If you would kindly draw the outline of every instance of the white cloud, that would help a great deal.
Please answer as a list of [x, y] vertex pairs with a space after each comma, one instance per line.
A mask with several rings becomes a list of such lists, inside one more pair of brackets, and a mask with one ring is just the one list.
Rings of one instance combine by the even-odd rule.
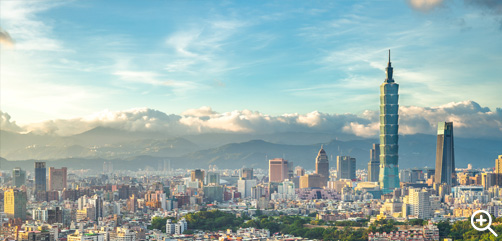
[[[245, 110], [217, 113], [209, 107], [202, 107], [198, 109], [190, 109], [179, 115], [169, 115], [161, 111], [145, 108], [122, 111], [103, 111], [86, 117], [70, 119], [59, 119], [26, 125], [21, 128], [27, 131], [32, 131], [40, 133], [50, 133], [60, 135], [69, 135], [79, 133], [100, 126], [132, 131], [148, 131], [163, 132], [174, 135], [179, 135], [203, 133], [227, 133], [231, 132], [260, 134], [282, 132], [321, 132], [335, 134], [347, 133], [362, 137], [377, 137], [379, 129], [378, 111], [365, 111], [362, 115], [346, 114], [329, 114], [316, 111], [305, 114], [285, 114], [277, 116], [272, 116], [255, 111]], [[436, 133], [437, 123], [443, 121], [450, 121], [454, 122], [455, 135], [463, 137], [491, 137], [500, 138], [502, 134], [502, 109], [492, 111], [472, 101], [450, 103], [436, 107], [401, 106], [399, 115], [400, 134], [412, 134], [421, 133], [434, 135]]]
[[6, 29], [8, 29], [11, 36], [16, 37], [16, 50], [39, 51], [59, 51], [63, 50], [61, 42], [52, 37], [52, 27], [37, 18], [36, 14], [58, 6], [64, 3], [63, 1], [54, 2], [44, 1], [1, 1], [0, 4], [2, 11], [1, 17], [2, 23]]
[[124, 111], [111, 111], [105, 110], [85, 117], [69, 119], [61, 119], [53, 120], [30, 124], [23, 127], [28, 131], [41, 134], [44, 133], [59, 135], [68, 135], [77, 134], [100, 126], [130, 131], [155, 131], [176, 130], [178, 125], [179, 116], [172, 115], [168, 115], [162, 112], [156, 110], [143, 108]]
[[378, 135], [379, 127], [379, 123], [374, 122], [367, 125], [362, 124], [355, 122], [350, 122], [348, 125], [344, 126], [342, 130], [345, 132], [355, 134], [353, 135], [364, 137], [374, 137]]
[[184, 94], [188, 91], [200, 88], [203, 85], [190, 81], [180, 81], [176, 80], [168, 79], [161, 74], [155, 72], [145, 71], [117, 71], [113, 74], [120, 77], [119, 78], [127, 82], [145, 84], [157, 86], [162, 86], [172, 88], [174, 93], [180, 95]]
[[[104, 93], [103, 88], [89, 86], [88, 83], [77, 85], [75, 73], [69, 75], [63, 74], [68, 70], [85, 68], [79, 63], [74, 61], [65, 55], [72, 52], [64, 47], [61, 41], [56, 38], [52, 26], [54, 22], [49, 19], [41, 17], [42, 13], [65, 3], [69, 1], [0, 1], [2, 27], [8, 29], [10, 36], [15, 39], [16, 43], [12, 51], [5, 51], [0, 55], [1, 61], [0, 81], [2, 86], [0, 96], [3, 110], [8, 112], [22, 119], [41, 120], [57, 115], [63, 118], [67, 118], [77, 113], [90, 111], [85, 108], [101, 97], [100, 93]], [[109, 90], [108, 94], [114, 91]]]
[[213, 111], [211, 107], [205, 106], [204, 106], [197, 109], [189, 109], [185, 111], [180, 115], [185, 116], [191, 116], [198, 117], [211, 116], [217, 114], [217, 112]]
[[410, 134], [427, 131], [434, 134], [438, 122], [446, 121], [454, 123], [454, 132], [460, 136], [479, 137], [502, 137], [502, 110], [498, 108], [493, 112], [488, 108], [482, 107], [477, 103], [473, 101], [464, 101], [462, 102], [454, 102], [436, 107], [400, 107], [400, 118], [401, 128], [401, 133], [406, 134]]
[[228, 60], [228, 52], [225, 52], [227, 45], [231, 44], [236, 39], [231, 39], [243, 28], [249, 24], [238, 20], [227, 19], [225, 20], [213, 20], [207, 21], [202, 25], [195, 25], [187, 26], [182, 30], [175, 32], [168, 36], [165, 43], [170, 50], [174, 50], [167, 63], [165, 69], [170, 73], [180, 72], [203, 76], [207, 74], [216, 75], [230, 69], [238, 68], [236, 63], [230, 63]]
[[11, 121], [11, 116], [8, 114], [1, 111], [0, 112], [0, 129], [3, 130], [7, 131], [18, 132], [22, 131], [22, 128], [21, 128], [17, 125], [15, 121]]

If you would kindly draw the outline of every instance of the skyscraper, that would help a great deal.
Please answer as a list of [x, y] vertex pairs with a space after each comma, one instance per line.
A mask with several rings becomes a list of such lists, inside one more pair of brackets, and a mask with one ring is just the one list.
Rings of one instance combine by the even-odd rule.
[[453, 127], [453, 122], [439, 122], [438, 125], [437, 148], [436, 151], [436, 159], [435, 182], [438, 183], [444, 183], [451, 186], [455, 184], [456, 177], [455, 170], [454, 146]]
[[35, 192], [44, 191], [46, 191], [46, 163], [44, 162], [35, 162]]
[[8, 218], [19, 218], [23, 220], [27, 219], [26, 218], [26, 211], [27, 196], [26, 192], [19, 190], [11, 189], [9, 189], [4, 192], [4, 211]]
[[207, 179], [206, 184], [209, 185], [211, 184], [218, 185], [220, 184], [220, 174], [216, 172], [208, 172], [206, 176]]
[[305, 169], [300, 166], [296, 166], [298, 167], [295, 167], [295, 175], [299, 177], [303, 176], [304, 174], [305, 176]]
[[398, 164], [398, 111], [399, 107], [398, 102], [398, 93], [399, 85], [393, 81], [393, 69], [390, 60], [390, 49], [388, 65], [386, 69], [386, 77], [387, 77], [380, 87], [380, 164], [379, 183], [381, 188], [384, 193], [388, 193], [400, 186]]
[[13, 185], [17, 187], [19, 187], [25, 184], [26, 176], [26, 171], [23, 170], [19, 167], [17, 167], [13, 169]]
[[410, 189], [409, 192], [409, 203], [411, 207], [411, 214], [421, 219], [426, 219], [431, 218], [432, 214], [432, 212], [430, 204], [430, 195], [428, 191], [427, 190], [419, 189]]
[[89, 201], [89, 202], [95, 209], [95, 216], [94, 220], [96, 220], [101, 217], [103, 217], [103, 201], [100, 195], [95, 194], [97, 195], [92, 196], [92, 197]]
[[321, 188], [327, 184], [323, 183], [324, 179], [325, 178], [321, 175], [316, 173], [313, 174], [307, 174], [303, 176], [300, 177], [300, 187], [301, 189], [306, 188]]
[[269, 160], [269, 182], [281, 182], [286, 179], [288, 179], [288, 171], [289, 173], [288, 165], [288, 161], [282, 158], [277, 158]]
[[61, 191], [66, 188], [67, 188], [67, 169], [68, 168], [64, 167], [60, 169], [57, 169], [53, 167], [49, 167], [49, 190], [52, 191]]
[[246, 198], [251, 196], [251, 189], [257, 185], [257, 181], [253, 179], [251, 180], [252, 179], [248, 180], [242, 179], [240, 181], [239, 179], [237, 184], [238, 192], [240, 192], [242, 198]]
[[240, 174], [240, 178], [244, 180], [250, 180], [254, 179], [253, 172], [253, 168], [249, 168], [243, 167], [241, 170]]
[[349, 156], [337, 156], [337, 178], [340, 179], [355, 179], [356, 177], [356, 159]]
[[315, 173], [321, 175], [323, 178], [322, 182], [322, 186], [326, 186], [329, 179], [330, 174], [329, 171], [329, 163], [328, 158], [325, 151], [324, 150], [322, 145], [316, 158], [316, 169]]
[[494, 185], [502, 186], [502, 155], [500, 155], [499, 154], [498, 159], [495, 160], [495, 169], [493, 175], [493, 181]]
[[198, 181], [196, 182], [204, 183], [204, 179], [205, 173], [203, 170], [197, 169], [191, 171], [191, 181], [194, 182]]
[[368, 181], [371, 182], [378, 182], [379, 180], [380, 162], [379, 157], [380, 159], [380, 149], [379, 144], [373, 144], [373, 148], [370, 151], [370, 160], [368, 164]]

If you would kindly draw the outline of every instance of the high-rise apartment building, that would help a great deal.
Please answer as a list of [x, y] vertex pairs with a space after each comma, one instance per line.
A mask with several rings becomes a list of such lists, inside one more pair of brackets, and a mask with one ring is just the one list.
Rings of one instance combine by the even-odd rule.
[[19, 167], [17, 167], [13, 169], [13, 175], [12, 173], [13, 179], [13, 185], [17, 187], [19, 187], [25, 184], [26, 178], [26, 171], [23, 170]]
[[423, 189], [410, 189], [409, 192], [409, 203], [411, 207], [411, 214], [421, 219], [428, 219], [432, 217], [432, 212], [430, 204], [430, 194], [427, 190]]
[[305, 169], [300, 166], [296, 166], [298, 167], [295, 167], [295, 176], [300, 177], [304, 175], [305, 175]]
[[187, 221], [184, 219], [186, 218], [183, 218], [176, 223], [172, 222], [172, 220], [168, 219], [167, 218], [166, 225], [166, 233], [169, 234], [178, 234], [176, 235], [183, 234], [183, 232], [188, 228]]
[[295, 188], [295, 184], [291, 181], [285, 181], [281, 183], [279, 183], [277, 193], [271, 195], [271, 199], [275, 200], [278, 199], [294, 200], [297, 198]]
[[220, 174], [216, 172], [208, 172], [206, 176], [207, 178], [206, 184], [209, 185], [213, 184], [214, 185], [219, 185], [220, 183]]
[[191, 181], [193, 182], [197, 182], [204, 183], [204, 179], [205, 173], [203, 170], [197, 169], [191, 171]]
[[224, 186], [218, 185], [210, 185], [208, 186], [204, 186], [203, 189], [203, 193], [204, 201], [207, 202], [211, 203], [215, 201], [218, 202], [222, 202], [224, 197]]
[[322, 182], [322, 186], [326, 186], [330, 176], [329, 169], [329, 161], [326, 153], [322, 145], [320, 149], [316, 158], [316, 162], [315, 163], [316, 169], [315, 173], [321, 175], [323, 178]]
[[103, 217], [103, 201], [100, 195], [95, 194], [97, 195], [94, 195], [90, 198], [89, 203], [94, 209], [95, 207], [95, 216], [94, 220], [96, 220], [101, 217]]
[[300, 177], [300, 188], [321, 188], [327, 184], [323, 184], [324, 178], [324, 177], [319, 174], [313, 173], [315, 174], [308, 174]]
[[46, 175], [46, 163], [44, 162], [35, 162], [35, 192], [43, 191], [47, 191], [46, 184], [47, 186]]
[[282, 158], [277, 158], [269, 160], [269, 182], [281, 182], [288, 178], [289, 169], [288, 168], [288, 161]]
[[390, 60], [390, 49], [388, 65], [386, 69], [386, 77], [387, 77], [380, 87], [380, 164], [379, 183], [381, 188], [384, 193], [389, 193], [394, 189], [400, 187], [399, 177], [398, 154], [398, 112], [399, 108], [398, 101], [399, 96], [398, 93], [399, 85], [393, 80], [393, 69]]
[[241, 179], [240, 181], [239, 179], [237, 185], [238, 191], [241, 195], [242, 198], [246, 198], [251, 196], [251, 189], [257, 185], [257, 181], [253, 179], [254, 180], [247, 180]]
[[4, 212], [7, 216], [9, 218], [19, 218], [23, 220], [27, 219], [26, 218], [26, 212], [27, 196], [26, 192], [19, 190], [13, 189], [9, 189], [4, 192]]
[[494, 172], [497, 173], [502, 174], [502, 155], [499, 155], [497, 160], [496, 158], [495, 161], [495, 168]]
[[455, 185], [456, 179], [455, 167], [454, 148], [453, 126], [453, 122], [439, 122], [438, 125], [437, 144], [436, 155], [435, 183], [444, 183], [450, 186]]
[[57, 169], [53, 167], [50, 167], [49, 170], [49, 182], [48, 180], [49, 186], [49, 190], [52, 191], [61, 191], [67, 188], [67, 169], [68, 168], [64, 167], [60, 169]]
[[356, 159], [349, 156], [337, 156], [337, 179], [355, 179], [356, 177]]
[[379, 144], [373, 144], [373, 146], [371, 150], [370, 151], [370, 160], [368, 164], [368, 181], [371, 182], [377, 182], [379, 181], [380, 163], [380, 149]]
[[240, 178], [244, 180], [250, 180], [254, 179], [253, 170], [253, 168], [245, 168], [245, 167], [241, 169], [240, 174]]
[[502, 155], [499, 155], [497, 160], [496, 158], [495, 161], [495, 169], [493, 175], [493, 181], [494, 185], [502, 186]]

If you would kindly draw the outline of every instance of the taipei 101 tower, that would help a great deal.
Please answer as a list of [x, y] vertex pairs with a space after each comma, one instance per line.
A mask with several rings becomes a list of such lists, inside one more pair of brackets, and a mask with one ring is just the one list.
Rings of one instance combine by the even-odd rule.
[[383, 193], [388, 193], [395, 189], [400, 187], [398, 164], [398, 111], [399, 107], [398, 102], [398, 93], [399, 85], [393, 81], [393, 69], [390, 60], [390, 49], [389, 51], [389, 61], [386, 70], [386, 77], [387, 77], [380, 87], [380, 166], [379, 181], [380, 187]]

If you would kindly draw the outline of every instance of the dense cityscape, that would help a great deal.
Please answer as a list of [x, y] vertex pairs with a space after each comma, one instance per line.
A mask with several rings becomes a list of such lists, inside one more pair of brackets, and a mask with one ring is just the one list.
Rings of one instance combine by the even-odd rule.
[[339, 240], [448, 240], [488, 238], [491, 233], [472, 231], [468, 221], [476, 210], [486, 210], [499, 223], [502, 212], [501, 187], [502, 183], [502, 155], [494, 158], [495, 168], [477, 169], [456, 167], [453, 130], [455, 122], [439, 122], [437, 132], [436, 168], [398, 169], [398, 85], [394, 80], [389, 50], [386, 78], [380, 89], [380, 143], [375, 143], [368, 153], [370, 159], [366, 169], [356, 170], [356, 158], [349, 156], [338, 156], [330, 162], [328, 155], [321, 144], [317, 157], [312, 157], [316, 170], [307, 170], [283, 158], [273, 158], [268, 161], [268, 170], [257, 168], [226, 169], [212, 164], [203, 169], [173, 169], [169, 160], [159, 161], [158, 170], [132, 171], [115, 171], [113, 162], [104, 162], [102, 172], [50, 167], [51, 162], [34, 162], [34, 170], [14, 169], [10, 171], [1, 170], [2, 198], [1, 238], [5, 240], [32, 241], [85, 241], [186, 240], [302, 240], [306, 239]]
[[100, 241], [243, 240], [406, 241], [502, 241], [502, 0], [368, 0], [364, 1], [245, 0], [177, 0], [149, 1], [113, 0], [0, 0], [0, 241]]

